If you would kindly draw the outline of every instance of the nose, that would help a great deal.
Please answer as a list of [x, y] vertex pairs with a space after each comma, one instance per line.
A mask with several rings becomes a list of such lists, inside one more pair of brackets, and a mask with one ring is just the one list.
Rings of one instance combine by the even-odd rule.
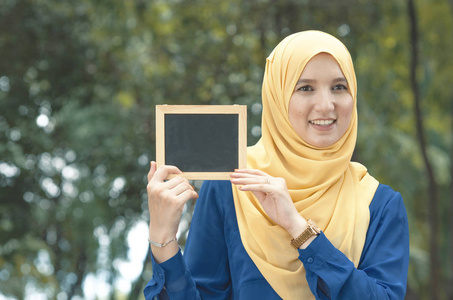
[[315, 107], [314, 106], [315, 111], [324, 113], [332, 111], [334, 108], [334, 99], [331, 94], [329, 89], [329, 91], [322, 90], [324, 91], [320, 91], [316, 100]]

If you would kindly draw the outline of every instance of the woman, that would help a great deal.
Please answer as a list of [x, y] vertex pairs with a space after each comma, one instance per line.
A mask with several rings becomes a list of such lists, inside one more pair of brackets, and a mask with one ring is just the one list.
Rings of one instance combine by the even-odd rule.
[[[267, 59], [262, 91], [263, 112], [262, 121], [262, 137], [258, 143], [248, 149], [248, 169], [235, 171], [231, 176], [231, 181], [205, 181], [199, 196], [186, 180], [180, 177], [164, 181], [169, 173], [181, 173], [176, 167], [164, 166], [157, 169], [153, 161], [148, 176], [148, 191], [150, 215], [150, 239], [153, 255], [153, 277], [144, 290], [146, 299], [151, 299], [157, 294], [162, 298], [183, 299], [403, 299], [405, 294], [409, 254], [409, 240], [407, 218], [401, 195], [389, 187], [378, 183], [361, 164], [350, 162], [355, 145], [357, 133], [356, 80], [352, 62], [349, 53], [342, 43], [330, 35], [317, 31], [305, 31], [288, 36], [274, 50]], [[188, 199], [198, 198], [183, 258], [176, 241], [176, 235], [183, 206]]]

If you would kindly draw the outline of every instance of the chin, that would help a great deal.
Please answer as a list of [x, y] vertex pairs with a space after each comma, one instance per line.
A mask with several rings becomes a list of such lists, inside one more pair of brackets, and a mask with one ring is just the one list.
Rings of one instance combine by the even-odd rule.
[[312, 141], [312, 143], [309, 142], [310, 145], [320, 148], [326, 148], [334, 144], [336, 142], [331, 140], [321, 140], [323, 141], [318, 140], [316, 141]]

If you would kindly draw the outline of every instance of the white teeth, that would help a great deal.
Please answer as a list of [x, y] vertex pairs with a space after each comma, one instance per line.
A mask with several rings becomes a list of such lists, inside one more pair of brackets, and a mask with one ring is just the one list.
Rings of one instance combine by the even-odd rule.
[[310, 121], [310, 123], [321, 126], [328, 126], [332, 124], [336, 120], [312, 120], [314, 121]]

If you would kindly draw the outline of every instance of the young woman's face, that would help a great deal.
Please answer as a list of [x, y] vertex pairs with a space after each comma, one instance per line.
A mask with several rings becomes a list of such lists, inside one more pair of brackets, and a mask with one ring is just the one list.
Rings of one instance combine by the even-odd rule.
[[348, 129], [353, 110], [353, 99], [349, 91], [349, 86], [337, 62], [330, 54], [324, 53], [320, 53], [313, 57], [306, 65], [295, 87], [289, 103], [289, 119], [293, 128], [302, 139], [311, 145], [316, 147], [323, 148], [330, 146], [340, 139]]

